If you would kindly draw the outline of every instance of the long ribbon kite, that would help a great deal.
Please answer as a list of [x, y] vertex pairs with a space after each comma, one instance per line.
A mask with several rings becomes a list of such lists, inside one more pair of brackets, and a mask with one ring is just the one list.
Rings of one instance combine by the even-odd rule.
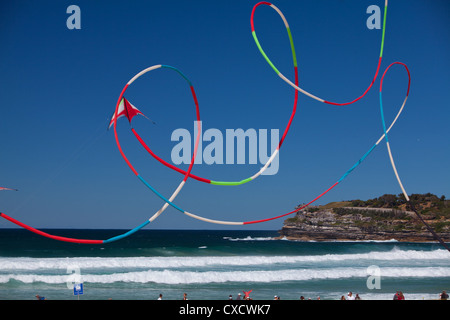
[[[129, 167], [133, 172], [142, 182], [159, 196], [166, 202], [161, 209], [156, 212], [152, 217], [133, 229], [120, 235], [104, 240], [78, 239], [58, 236], [47, 233], [29, 226], [5, 214], [0, 212], [0, 216], [30, 231], [45, 237], [60, 241], [76, 243], [91, 244], [98, 244], [107, 243], [119, 240], [131, 235], [144, 227], [158, 217], [168, 206], [175, 198], [181, 190], [186, 182], [193, 167], [198, 148], [201, 129], [200, 122], [200, 112], [196, 95], [192, 84], [181, 71], [174, 67], [162, 65], [156, 65], [143, 70], [133, 77], [124, 87], [118, 99], [112, 121], [114, 128], [116, 143], [121, 154]], [[135, 115], [141, 113], [124, 98], [124, 94], [130, 85], [137, 79], [148, 72], [160, 68], [165, 68], [174, 70], [188, 82], [194, 101], [196, 108], [196, 118], [198, 125], [198, 132], [191, 163], [182, 181], [168, 200], [146, 182], [139, 174], [125, 155], [119, 141], [116, 128], [117, 124], [117, 119], [122, 116], [126, 116], [131, 124], [131, 120]]]
[[[181, 208], [173, 202], [185, 184], [189, 177], [202, 182], [215, 185], [232, 186], [240, 185], [254, 180], [264, 172], [277, 155], [288, 133], [297, 109], [298, 99], [298, 91], [311, 98], [330, 105], [343, 106], [355, 103], [364, 97], [374, 84], [378, 76], [382, 59], [386, 26], [387, 9], [388, 1], [385, 1], [380, 54], [375, 74], [367, 89], [358, 97], [351, 101], [343, 103], [332, 102], [318, 97], [299, 87], [297, 61], [293, 39], [287, 20], [281, 11], [274, 5], [265, 1], [257, 3], [253, 8], [251, 15], [251, 29], [254, 40], [262, 56], [281, 79], [295, 89], [294, 106], [286, 127], [277, 147], [266, 163], [257, 173], [250, 177], [239, 181], [217, 181], [200, 177], [191, 173], [196, 155], [201, 131], [199, 105], [192, 83], [181, 71], [174, 67], [166, 65], [156, 65], [143, 70], [133, 77], [126, 85], [120, 95], [109, 127], [114, 126], [115, 140], [120, 153], [128, 166], [141, 182], [165, 202], [161, 209], [142, 224], [125, 233], [106, 240], [91, 240], [67, 238], [48, 234], [24, 224], [0, 212], [0, 216], [20, 226], [43, 236], [62, 241], [81, 243], [107, 243], [121, 239], [134, 233], [153, 221], [166, 210], [169, 205], [184, 214], [196, 219], [211, 223], [227, 225], [244, 225], [264, 222], [280, 218], [297, 212], [316, 201], [330, 191], [346, 178], [352, 171], [362, 163], [383, 139], [385, 139], [391, 164], [398, 182], [407, 201], [420, 219], [447, 250], [447, 246], [422, 218], [411, 202], [402, 184], [395, 165], [387, 135], [396, 122], [403, 110], [409, 94], [411, 78], [410, 73], [406, 65], [400, 62], [395, 62], [388, 66], [384, 72], [380, 82], [380, 106], [383, 134], [362, 157], [331, 186], [311, 201], [304, 205], [290, 212], [270, 218], [259, 220], [239, 222], [231, 221], [214, 220], [191, 213]], [[137, 139], [150, 155], [166, 166], [180, 173], [184, 174], [184, 178], [169, 198], [165, 197], [146, 181], [137, 171], [126, 156], [120, 144], [116, 128], [118, 118], [126, 116], [130, 122], [135, 115], [144, 114], [123, 97], [127, 89], [133, 82], [146, 73], [161, 68], [174, 70], [186, 80], [189, 85], [195, 103], [198, 128], [198, 132], [193, 155], [189, 168], [185, 171], [167, 162], [155, 154], [132, 126], [131, 130]], [[256, 35], [254, 24], [254, 16], [257, 6], [266, 5], [271, 7], [279, 14], [285, 25], [288, 35], [293, 59], [295, 79], [293, 83], [278, 70], [264, 51]], [[403, 65], [408, 73], [408, 84], [406, 96], [396, 116], [387, 129], [385, 122], [382, 101], [382, 88], [384, 78], [387, 72], [394, 65]]]
[[386, 74], [391, 67], [395, 65], [400, 65], [404, 67], [407, 71], [409, 80], [408, 85], [407, 93], [403, 103], [402, 108], [404, 106], [408, 97], [410, 88], [410, 80], [411, 82], [410, 73], [408, 67], [404, 63], [398, 62], [394, 62], [388, 66], [382, 76], [380, 83], [380, 89], [379, 93], [380, 103], [380, 111], [382, 124], [388, 153], [391, 164], [395, 175], [399, 185], [406, 200], [410, 207], [415, 213], [419, 219], [425, 226], [427, 229], [443, 247], [450, 251], [450, 249], [442, 239], [430, 226], [422, 217], [418, 212], [414, 205], [411, 201], [402, 183], [397, 170], [392, 154], [388, 137], [388, 130], [386, 130], [386, 126], [385, 122], [384, 113], [382, 94], [382, 89], [384, 78]]

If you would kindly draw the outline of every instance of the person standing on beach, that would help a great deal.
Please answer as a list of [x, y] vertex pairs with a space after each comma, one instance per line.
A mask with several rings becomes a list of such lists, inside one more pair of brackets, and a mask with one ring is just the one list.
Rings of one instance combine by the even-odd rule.
[[405, 298], [402, 292], [401, 291], [397, 291], [395, 295], [394, 296], [393, 300], [405, 300]]
[[450, 296], [446, 293], [445, 289], [440, 295], [440, 300], [447, 300], [449, 297]]
[[187, 299], [187, 295], [185, 292], [183, 295], [183, 300], [189, 300]]

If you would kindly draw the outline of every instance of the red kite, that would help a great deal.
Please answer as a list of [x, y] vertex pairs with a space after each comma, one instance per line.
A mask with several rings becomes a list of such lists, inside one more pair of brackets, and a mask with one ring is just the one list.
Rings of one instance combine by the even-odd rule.
[[0, 191], [5, 190], [18, 191], [17, 189], [8, 188], [4, 187], [0, 187]]
[[[132, 118], [137, 115], [141, 115], [145, 117], [154, 123], [156, 123], [147, 117], [138, 109], [133, 105], [126, 99], [122, 98], [117, 111], [117, 120], [121, 117], [126, 116], [131, 125], [131, 122]], [[110, 121], [110, 123], [108, 129], [114, 124], [115, 114], [116, 113], [114, 113]]]

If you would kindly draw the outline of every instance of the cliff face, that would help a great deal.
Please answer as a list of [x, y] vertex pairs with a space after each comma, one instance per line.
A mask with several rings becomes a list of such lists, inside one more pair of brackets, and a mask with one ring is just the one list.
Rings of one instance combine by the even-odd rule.
[[[414, 212], [388, 208], [348, 207], [341, 205], [351, 203], [347, 202], [335, 206], [330, 205], [315, 207], [309, 207], [297, 213], [294, 218], [290, 218], [284, 221], [284, 225], [279, 232], [281, 236], [291, 239], [309, 241], [323, 241], [346, 240], [360, 241], [373, 240], [390, 240], [420, 242], [437, 241], [434, 237], [418, 219]], [[447, 242], [450, 241], [450, 219], [429, 212], [422, 216], [426, 221], [443, 240]]]

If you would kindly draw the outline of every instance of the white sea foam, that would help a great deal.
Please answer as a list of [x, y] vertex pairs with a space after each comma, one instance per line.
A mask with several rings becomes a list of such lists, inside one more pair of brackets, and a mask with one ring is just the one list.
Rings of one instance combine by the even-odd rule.
[[[243, 238], [223, 237], [223, 239], [231, 241], [279, 241], [279, 240], [295, 242], [305, 242], [305, 241], [305, 240], [301, 240], [289, 239], [285, 236], [281, 237], [282, 238], [276, 237], [256, 237], [248, 236]], [[391, 239], [387, 240], [331, 240], [327, 242], [348, 243], [356, 243], [354, 242], [361, 243], [392, 243], [399, 242], [398, 240], [394, 239]], [[310, 241], [306, 241], [306, 242], [318, 242], [313, 240], [308, 240]]]
[[184, 257], [88, 257], [66, 258], [0, 258], [0, 271], [28, 270], [26, 271], [49, 269], [60, 269], [65, 270], [69, 267], [77, 266], [83, 269], [97, 269], [156, 268], [175, 268], [196, 267], [219, 266], [256, 266], [303, 263], [346, 262], [367, 260], [375, 263], [382, 261], [417, 261], [430, 260], [438, 262], [441, 261], [450, 261], [450, 255], [447, 251], [442, 249], [431, 251], [405, 250], [394, 249], [386, 252], [375, 252], [351, 254], [339, 254], [283, 256], [206, 256]]
[[[116, 272], [109, 274], [81, 274], [81, 278], [83, 282], [108, 284], [118, 282], [145, 283], [172, 284], [199, 284], [233, 282], [247, 282], [263, 283], [287, 281], [326, 280], [334, 279], [367, 278], [368, 274], [366, 268], [330, 268], [328, 269], [291, 269], [272, 271], [204, 271], [206, 272], [164, 270], [158, 271], [150, 270], [144, 271], [122, 272]], [[381, 268], [381, 277], [408, 278], [435, 278], [450, 277], [450, 267], [436, 267], [414, 268], [404, 267], [402, 268], [392, 267]], [[15, 280], [25, 283], [33, 283], [40, 282], [52, 284], [60, 284], [68, 282], [68, 275], [26, 274], [5, 274], [0, 276], [0, 283], [5, 283], [11, 280]]]
[[231, 241], [265, 241], [278, 240], [278, 239], [271, 237], [256, 237], [249, 236], [242, 238], [224, 237], [223, 238], [223, 239]]

